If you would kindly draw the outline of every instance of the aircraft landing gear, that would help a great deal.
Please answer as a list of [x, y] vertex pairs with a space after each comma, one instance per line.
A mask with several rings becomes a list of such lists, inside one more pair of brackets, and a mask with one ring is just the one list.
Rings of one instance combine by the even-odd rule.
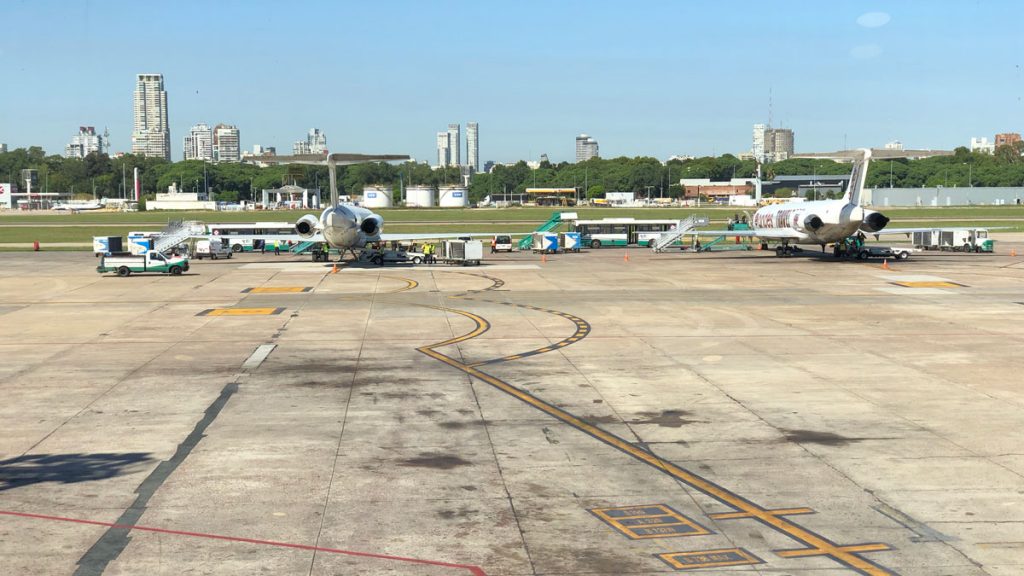
[[801, 249], [795, 246], [791, 246], [786, 243], [776, 246], [776, 257], [790, 257], [795, 253], [801, 251]]

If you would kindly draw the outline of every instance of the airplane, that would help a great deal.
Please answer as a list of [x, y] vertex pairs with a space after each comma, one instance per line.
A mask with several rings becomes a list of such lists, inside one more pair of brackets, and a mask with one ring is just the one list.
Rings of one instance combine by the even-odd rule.
[[53, 205], [53, 210], [62, 211], [66, 210], [74, 212], [80, 211], [95, 210], [102, 209], [103, 205], [96, 201], [71, 201], [64, 203], [57, 203]]
[[328, 166], [330, 187], [330, 204], [319, 216], [308, 214], [300, 218], [295, 225], [295, 231], [304, 240], [313, 240], [319, 236], [331, 246], [343, 254], [346, 250], [355, 256], [355, 250], [364, 248], [368, 243], [393, 241], [453, 238], [482, 235], [477, 233], [445, 234], [432, 233], [410, 234], [383, 234], [384, 218], [368, 209], [340, 202], [336, 182], [336, 166], [341, 165], [350, 165], [369, 162], [384, 162], [410, 159], [409, 155], [370, 155], [346, 153], [336, 153], [325, 155], [263, 156], [253, 159], [261, 163], [323, 165]]
[[874, 155], [883, 155], [888, 158], [942, 154], [930, 151], [897, 151], [861, 149], [832, 153], [797, 156], [804, 157], [839, 159], [852, 159], [853, 163], [850, 179], [842, 199], [773, 204], [759, 208], [750, 220], [751, 230], [699, 230], [700, 236], [732, 236], [755, 237], [761, 239], [765, 249], [768, 241], [778, 241], [775, 251], [777, 257], [787, 257], [799, 249], [794, 245], [805, 244], [820, 245], [823, 252], [827, 244], [836, 244], [835, 255], [839, 255], [839, 244], [847, 238], [861, 234], [879, 236], [883, 234], [910, 234], [914, 232], [932, 230], [932, 228], [885, 228], [891, 219], [880, 212], [863, 208], [860, 203], [870, 161]]

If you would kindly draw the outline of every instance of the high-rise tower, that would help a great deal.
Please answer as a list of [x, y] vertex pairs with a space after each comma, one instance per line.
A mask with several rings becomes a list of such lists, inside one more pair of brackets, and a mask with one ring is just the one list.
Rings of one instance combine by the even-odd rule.
[[466, 140], [467, 146], [467, 163], [474, 173], [480, 171], [479, 150], [479, 139], [478, 123], [471, 122], [467, 124], [467, 136]]
[[168, 119], [167, 93], [164, 89], [163, 74], [138, 74], [134, 97], [134, 117], [132, 139], [132, 153], [170, 160], [170, 137]]

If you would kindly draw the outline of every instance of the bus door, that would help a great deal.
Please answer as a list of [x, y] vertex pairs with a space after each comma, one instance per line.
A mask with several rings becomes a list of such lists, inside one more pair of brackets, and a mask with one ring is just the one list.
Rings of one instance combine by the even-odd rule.
[[636, 225], [628, 225], [627, 228], [627, 245], [634, 245], [638, 244], [639, 240], [638, 236], [638, 229]]

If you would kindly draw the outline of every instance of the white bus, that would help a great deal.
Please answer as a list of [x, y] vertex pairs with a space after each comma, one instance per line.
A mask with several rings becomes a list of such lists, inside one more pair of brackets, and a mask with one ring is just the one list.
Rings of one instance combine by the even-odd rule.
[[260, 243], [265, 242], [267, 247], [275, 240], [282, 241], [282, 246], [285, 241], [296, 243], [301, 241], [295, 230], [294, 224], [287, 222], [252, 222], [248, 223], [229, 223], [207, 224], [207, 230], [210, 235], [227, 239], [228, 244], [233, 252], [247, 252], [260, 249]]
[[[638, 220], [631, 218], [608, 218], [600, 220], [576, 220], [573, 224], [573, 231], [580, 233], [582, 245], [591, 247], [595, 249], [608, 246], [626, 246], [630, 245], [651, 246], [662, 233], [670, 230], [678, 224], [678, 220]], [[674, 244], [680, 244], [681, 240], [677, 240]]]

